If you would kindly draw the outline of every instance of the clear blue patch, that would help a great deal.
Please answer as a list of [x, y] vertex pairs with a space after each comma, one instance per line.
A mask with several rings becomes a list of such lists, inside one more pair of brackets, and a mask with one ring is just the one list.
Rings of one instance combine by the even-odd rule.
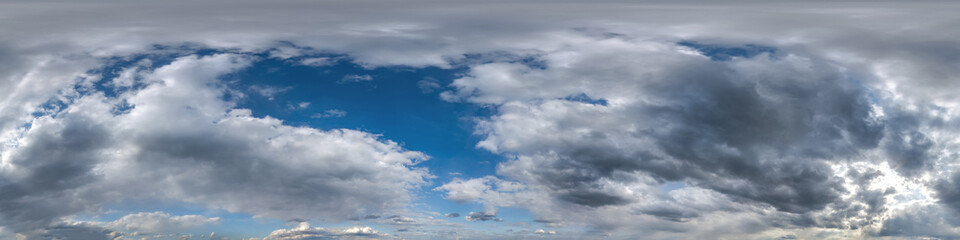
[[[309, 57], [326, 57], [337, 60], [330, 66], [315, 67], [296, 64], [295, 60], [263, 59], [252, 66], [226, 77], [231, 88], [243, 91], [247, 97], [239, 100], [237, 108], [250, 108], [256, 117], [268, 116], [284, 120], [285, 124], [323, 129], [345, 128], [380, 134], [383, 138], [400, 143], [407, 149], [425, 152], [434, 158], [419, 165], [428, 168], [445, 183], [449, 172], [458, 172], [465, 177], [475, 177], [494, 174], [494, 167], [481, 161], [499, 161], [503, 157], [475, 148], [475, 144], [482, 138], [473, 134], [474, 123], [469, 119], [491, 115], [490, 109], [468, 104], [445, 102], [438, 97], [437, 92], [425, 94], [417, 82], [429, 79], [441, 86], [447, 86], [466, 69], [459, 69], [386, 67], [367, 69], [353, 63], [346, 55], [321, 55]], [[344, 77], [353, 75], [369, 75], [373, 80], [357, 82], [343, 82]], [[264, 88], [276, 89], [276, 94], [264, 95], [257, 90]], [[329, 114], [332, 110], [343, 114]]]
[[692, 48], [714, 61], [728, 61], [737, 58], [749, 58], [766, 53], [772, 55], [776, 53], [776, 49], [772, 47], [750, 44], [736, 46], [713, 44], [706, 44], [690, 41], [677, 42], [678, 45]]

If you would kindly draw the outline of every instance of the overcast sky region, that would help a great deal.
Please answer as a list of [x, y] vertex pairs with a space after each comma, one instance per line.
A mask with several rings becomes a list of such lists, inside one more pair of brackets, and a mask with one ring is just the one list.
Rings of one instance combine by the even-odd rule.
[[330, 239], [960, 239], [960, 1], [784, 1], [736, 0], [706, 1], [501, 1], [427, 0], [285, 1], [0, 0], [0, 240], [231, 239], [284, 240]]

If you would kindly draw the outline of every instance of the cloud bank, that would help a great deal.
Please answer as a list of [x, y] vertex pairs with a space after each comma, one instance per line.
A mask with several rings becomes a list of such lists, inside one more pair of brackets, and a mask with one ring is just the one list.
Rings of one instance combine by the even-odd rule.
[[[432, 175], [416, 163], [427, 160], [429, 152], [406, 150], [397, 143], [363, 131], [295, 126], [236, 106], [242, 91], [231, 86], [231, 75], [263, 58], [293, 59], [304, 66], [326, 67], [334, 60], [313, 56], [320, 53], [343, 53], [359, 66], [464, 69], [451, 84], [428, 78], [414, 87], [451, 103], [487, 107], [492, 114], [474, 118], [477, 147], [503, 157], [494, 176], [457, 179], [432, 187], [454, 202], [479, 203], [484, 208], [464, 215], [472, 223], [494, 222], [504, 206], [528, 209], [545, 228], [529, 232], [571, 238], [628, 238], [639, 235], [651, 238], [787, 238], [960, 237], [954, 213], [960, 213], [960, 174], [956, 170], [959, 62], [956, 3], [939, 1], [850, 3], [733, 1], [689, 3], [607, 1], [584, 3], [505, 2], [357, 1], [346, 3], [219, 1], [169, 3], [10, 1], [1, 4], [0, 48], [0, 237], [46, 238], [72, 232], [108, 239], [118, 236], [115, 229], [67, 220], [73, 215], [98, 211], [105, 204], [138, 199], [173, 199], [266, 218], [344, 220], [361, 216], [402, 214]], [[329, 238], [340, 233], [304, 225], [270, 235], [278, 239], [312, 234]], [[371, 74], [339, 79], [344, 83], [373, 81]], [[166, 229], [158, 225], [110, 225], [114, 228]], [[283, 91], [262, 86], [257, 92], [268, 97]], [[343, 111], [323, 113], [318, 117], [344, 116]], [[379, 235], [366, 227], [351, 233]], [[101, 71], [117, 64], [119, 71]]]

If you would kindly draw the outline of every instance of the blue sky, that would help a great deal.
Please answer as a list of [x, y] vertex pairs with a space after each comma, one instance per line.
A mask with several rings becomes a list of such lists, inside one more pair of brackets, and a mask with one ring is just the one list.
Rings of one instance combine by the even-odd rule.
[[[507, 157], [475, 147], [482, 138], [474, 132], [478, 119], [492, 116], [496, 113], [494, 107], [443, 100], [440, 96], [454, 80], [467, 74], [467, 69], [461, 66], [416, 68], [397, 66], [388, 66], [372, 68], [358, 65], [348, 55], [327, 53], [283, 59], [270, 56], [269, 51], [247, 55], [256, 57], [252, 65], [235, 72], [220, 77], [226, 86], [244, 95], [225, 94], [224, 98], [237, 100], [236, 108], [250, 109], [255, 117], [270, 117], [282, 120], [284, 124], [329, 130], [343, 128], [368, 132], [399, 143], [404, 148], [429, 154], [432, 158], [417, 165], [430, 170], [432, 183], [421, 188], [413, 205], [418, 210], [442, 213], [457, 213], [461, 215], [485, 210], [482, 205], [474, 203], [459, 203], [445, 199], [443, 193], [432, 189], [452, 180], [478, 178], [496, 174], [496, 165]], [[276, 219], [252, 219], [252, 215], [225, 211], [173, 200], [147, 201], [125, 202], [103, 206], [104, 213], [77, 217], [82, 220], [111, 222], [131, 213], [160, 211], [175, 215], [199, 215], [222, 218], [223, 223], [218, 227], [183, 234], [203, 234], [209, 231], [218, 232], [224, 237], [263, 236], [290, 223]], [[230, 52], [214, 49], [197, 49], [182, 47], [188, 50], [169, 54], [150, 54], [115, 60], [113, 64], [91, 72], [102, 75], [103, 79], [95, 84], [97, 90], [115, 98], [118, 93], [108, 80], [118, 77], [123, 70], [149, 59], [156, 67], [168, 64], [180, 57], [192, 55], [207, 56]], [[682, 42], [677, 45], [690, 47], [717, 61], [726, 61], [733, 57], [751, 57], [764, 52], [773, 52], [773, 48], [750, 45], [741, 48]], [[533, 215], [521, 208], [503, 208], [498, 215], [505, 222], [522, 222], [543, 227]], [[325, 226], [347, 227], [358, 224], [370, 225], [361, 219], [347, 222], [321, 220], [313, 222]], [[606, 100], [592, 98], [584, 94], [568, 96], [563, 100], [606, 105]], [[306, 66], [300, 61], [317, 58], [329, 59], [329, 63], [321, 66]], [[664, 193], [686, 186], [683, 182], [669, 182], [662, 186]], [[483, 225], [475, 226], [484, 231], [506, 231], [510, 227]], [[484, 61], [481, 54], [466, 56], [461, 62]], [[343, 81], [354, 76], [369, 76], [371, 78], [357, 81]], [[160, 51], [177, 47], [154, 46]], [[524, 58], [520, 62], [537, 62], [532, 58]], [[451, 220], [468, 224], [458, 217]]]
[[13, 0], [0, 3], [0, 80], [0, 239], [206, 239], [308, 240], [336, 239], [960, 239], [960, 110], [957, 15], [960, 4], [946, 1], [802, 2], [729, 0], [705, 2], [627, 1], [390, 1], [372, 0], [340, 2], [230, 0], [141, 2], [114, 0], [68, 2]]
[[[468, 179], [497, 174], [494, 167], [506, 157], [475, 147], [482, 138], [474, 133], [476, 118], [490, 117], [496, 111], [491, 107], [442, 100], [440, 95], [452, 81], [466, 73], [465, 67], [440, 68], [436, 67], [418, 68], [391, 66], [371, 68], [358, 65], [346, 54], [320, 54], [281, 59], [273, 57], [267, 52], [243, 54], [256, 58], [253, 64], [236, 72], [220, 76], [227, 88], [235, 90], [244, 96], [227, 93], [223, 98], [237, 101], [235, 108], [250, 109], [255, 117], [268, 117], [280, 119], [287, 125], [323, 129], [350, 129], [376, 134], [381, 138], [396, 142], [406, 149], [427, 153], [432, 158], [416, 165], [429, 170], [434, 177], [418, 191], [412, 206], [418, 210], [444, 214], [453, 213], [465, 216], [470, 212], [484, 211], [483, 205], [472, 203], [459, 203], [444, 199], [444, 193], [432, 189], [455, 179]], [[79, 215], [78, 220], [111, 222], [132, 213], [160, 211], [175, 215], [199, 215], [222, 218], [220, 226], [181, 234], [198, 235], [213, 231], [227, 237], [267, 236], [274, 230], [292, 224], [281, 219], [254, 219], [253, 215], [226, 211], [174, 200], [137, 200], [102, 206], [102, 214]], [[103, 75], [103, 80], [95, 83], [95, 89], [113, 97], [120, 93], [108, 81], [119, 76], [124, 69], [137, 66], [140, 61], [149, 60], [155, 66], [162, 66], [187, 55], [208, 56], [230, 52], [214, 49], [199, 49], [181, 47], [188, 50], [165, 54], [161, 51], [177, 47], [154, 46], [161, 54], [148, 54], [112, 60], [112, 64], [90, 73]], [[533, 225], [542, 225], [528, 212], [521, 208], [505, 208], [497, 215], [506, 222], [524, 222]], [[385, 227], [362, 219], [343, 222], [318, 219], [312, 223], [330, 227], [348, 227], [360, 224]], [[329, 58], [331, 63], [321, 66], [302, 65], [299, 61], [315, 58]], [[508, 231], [511, 227], [473, 224], [481, 231]], [[353, 76], [371, 76], [370, 80], [342, 81]], [[571, 100], [588, 102], [595, 101], [588, 97], [574, 96]], [[478, 56], [466, 56], [463, 61], [483, 60]], [[453, 217], [449, 221], [470, 223], [459, 217]]]

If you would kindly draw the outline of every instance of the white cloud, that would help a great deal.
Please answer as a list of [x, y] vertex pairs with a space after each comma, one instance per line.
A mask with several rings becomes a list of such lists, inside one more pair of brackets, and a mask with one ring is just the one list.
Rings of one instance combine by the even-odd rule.
[[[143, 74], [144, 88], [124, 92], [114, 99], [95, 91], [74, 97], [58, 113], [39, 117], [11, 137], [14, 145], [5, 145], [3, 159], [5, 166], [1, 180], [5, 195], [0, 201], [3, 210], [0, 220], [14, 231], [42, 228], [60, 218], [129, 198], [153, 198], [183, 200], [222, 209], [278, 219], [309, 218], [344, 219], [360, 214], [402, 211], [411, 198], [409, 191], [431, 177], [424, 169], [412, 168], [415, 164], [428, 158], [424, 153], [403, 150], [398, 144], [364, 132], [343, 129], [325, 130], [288, 126], [278, 119], [252, 117], [250, 109], [234, 109], [235, 103], [222, 99], [227, 87], [216, 77], [246, 67], [252, 59], [244, 55], [219, 54], [205, 57], [187, 56]], [[133, 106], [121, 114], [112, 110], [121, 101]], [[130, 220], [143, 220], [156, 215], [130, 216]], [[154, 227], [134, 224], [128, 226], [149, 229]]]
[[336, 63], [336, 59], [331, 58], [327, 57], [318, 57], [316, 58], [307, 58], [300, 60], [300, 64], [307, 66], [317, 67], [324, 66], [328, 66], [332, 65]]
[[373, 77], [369, 75], [348, 75], [337, 81], [338, 84], [342, 84], [360, 82], [368, 82], [373, 80]]
[[301, 222], [297, 227], [290, 229], [281, 229], [273, 231], [265, 240], [295, 240], [318, 239], [378, 239], [384, 237], [385, 235], [367, 226], [357, 226], [339, 229], [327, 229], [319, 227], [310, 227], [309, 223], [305, 222]]
[[321, 113], [317, 113], [311, 116], [311, 118], [339, 118], [347, 116], [347, 112], [342, 110], [336, 109], [331, 109], [325, 111]]
[[193, 215], [173, 216], [168, 213], [159, 212], [149, 212], [129, 214], [111, 222], [98, 224], [105, 227], [131, 233], [134, 232], [160, 233], [182, 233], [207, 227], [209, 225], [216, 225], [223, 221], [218, 217], [213, 217], [209, 218], [201, 215]]
[[309, 107], [311, 103], [309, 102], [300, 102], [295, 105], [291, 104], [288, 104], [288, 108], [292, 109], [293, 110], [301, 109], [305, 109]]
[[[643, 3], [612, 1], [562, 4], [522, 3], [429, 2], [377, 3], [383, 8], [369, 8], [369, 3], [219, 1], [58, 3], [7, 0], [0, 8], [0, 16], [12, 24], [0, 24], [0, 182], [0, 222], [8, 232], [47, 226], [58, 217], [91, 210], [102, 203], [129, 197], [172, 197], [265, 216], [312, 215], [341, 216], [340, 210], [407, 200], [408, 186], [421, 184], [428, 174], [410, 166], [426, 157], [375, 136], [351, 130], [320, 130], [287, 126], [277, 119], [252, 117], [249, 110], [235, 109], [233, 102], [216, 99], [226, 87], [207, 80], [249, 64], [250, 58], [231, 55], [188, 57], [151, 71], [152, 65], [122, 70], [113, 85], [122, 88], [139, 81], [149, 86], [121, 95], [134, 106], [129, 113], [114, 115], [119, 100], [90, 91], [99, 74], [87, 71], [160, 46], [213, 47], [236, 53], [269, 51], [269, 57], [288, 60], [319, 51], [345, 53], [363, 66], [469, 66], [469, 72], [442, 94], [446, 99], [495, 106], [496, 116], [482, 120], [478, 131], [484, 138], [479, 147], [511, 157], [499, 167], [500, 180], [521, 184], [527, 189], [492, 198], [501, 192], [491, 180], [462, 180], [448, 184], [452, 199], [482, 200], [493, 206], [510, 205], [528, 206], [539, 216], [590, 224], [622, 226], [642, 222], [653, 231], [685, 229], [647, 217], [655, 213], [721, 232], [713, 223], [734, 219], [776, 228], [807, 224], [838, 229], [874, 221], [896, 199], [877, 186], [894, 185], [899, 174], [924, 189], [916, 191], [929, 204], [957, 206], [956, 191], [945, 177], [955, 172], [958, 62], [957, 4], [937, 1], [852, 4], [831, 2], [775, 3], [728, 1], [705, 3]], [[755, 44], [777, 47], [777, 60], [742, 59], [732, 63], [711, 63], [690, 49], [672, 44], [682, 40], [732, 45]], [[672, 193], [697, 192], [691, 203], [656, 195], [657, 183], [692, 178], [690, 189]], [[492, 52], [530, 57], [547, 62], [547, 69], [502, 59], [470, 62], [463, 54]], [[754, 165], [727, 168], [721, 164], [746, 156], [761, 160], [770, 180], [736, 172]], [[793, 213], [762, 208], [739, 212], [705, 207], [735, 196], [734, 202], [761, 202]], [[703, 207], [703, 216], [668, 208], [637, 206], [640, 199]], [[285, 185], [291, 181], [338, 193], [310, 201], [314, 188], [276, 189], [270, 183]], [[765, 111], [737, 111], [754, 107], [735, 101], [744, 95], [758, 98]], [[876, 166], [884, 176], [846, 172], [864, 163]], [[710, 90], [752, 86], [757, 94], [723, 94]], [[608, 102], [604, 105], [567, 99], [581, 94]], [[705, 106], [719, 103], [734, 106], [718, 116]], [[652, 133], [666, 134], [682, 147], [672, 149]], [[864, 95], [871, 104], [850, 104], [843, 96]], [[135, 183], [170, 190], [160, 193], [137, 191]], [[877, 147], [872, 143], [873, 124], [884, 125]], [[736, 124], [754, 126], [772, 122], [787, 127], [749, 128], [729, 128]], [[874, 108], [886, 113], [877, 121], [856, 121], [875, 114]], [[587, 207], [563, 204], [592, 201], [607, 206]], [[773, 116], [776, 120], [748, 122], [751, 116]], [[816, 188], [803, 188], [781, 182], [815, 183]], [[639, 111], [657, 105], [675, 112]], [[325, 60], [304, 58], [302, 64], [327, 64]], [[153, 51], [161, 55], [182, 50], [173, 47]], [[223, 188], [222, 182], [234, 182], [247, 188]], [[696, 121], [696, 116], [733, 121]], [[761, 141], [746, 135], [769, 132]], [[705, 171], [693, 177], [678, 170]], [[346, 158], [347, 165], [323, 165]], [[268, 196], [293, 199], [288, 205]], [[65, 102], [37, 108], [52, 99]], [[692, 77], [703, 80], [670, 85]], [[437, 89], [433, 82], [424, 82], [425, 89]], [[341, 178], [361, 171], [358, 179]], [[691, 105], [698, 94], [706, 100]], [[727, 228], [767, 233], [753, 228]], [[347, 206], [329, 210], [324, 204]], [[577, 146], [596, 151], [575, 152]], [[829, 79], [850, 81], [842, 86]]]
[[534, 231], [535, 234], [548, 235], [555, 235], [557, 231], [551, 230], [538, 229]]
[[[566, 36], [567, 46], [539, 53], [546, 68], [508, 61], [475, 65], [443, 95], [449, 100], [495, 105], [498, 111], [490, 118], [480, 118], [476, 133], [484, 137], [477, 146], [512, 159], [498, 165], [498, 174], [511, 181], [488, 177], [453, 181], [437, 189], [456, 201], [476, 201], [492, 207], [521, 205], [543, 218], [570, 224], [585, 224], [617, 233], [660, 232], [652, 238], [672, 236], [665, 229], [687, 236], [707, 236], [720, 233], [748, 234], [785, 226], [857, 229], [850, 234], [873, 234], [867, 229], [879, 227], [884, 210], [898, 205], [884, 202], [893, 191], [871, 190], [873, 176], [840, 171], [850, 164], [877, 164], [888, 160], [900, 165], [887, 174], [910, 174], [943, 164], [927, 150], [938, 140], [929, 140], [929, 131], [902, 119], [919, 119], [901, 111], [902, 105], [868, 97], [885, 94], [867, 84], [871, 81], [850, 78], [855, 74], [829, 60], [787, 52], [774, 56], [762, 55], [722, 62], [703, 57], [671, 43], [627, 38], [592, 38], [588, 36]], [[494, 190], [493, 183], [514, 181], [523, 186], [519, 192]], [[689, 186], [664, 194], [658, 186], [669, 181], [685, 181]], [[737, 218], [738, 224], [723, 223], [722, 218]], [[928, 191], [921, 198], [934, 198]], [[881, 119], [878, 109], [888, 116]]]
[[274, 100], [274, 97], [293, 88], [287, 87], [281, 88], [273, 86], [254, 85], [250, 87], [250, 90], [256, 93], [261, 96], [268, 98], [268, 100]]

